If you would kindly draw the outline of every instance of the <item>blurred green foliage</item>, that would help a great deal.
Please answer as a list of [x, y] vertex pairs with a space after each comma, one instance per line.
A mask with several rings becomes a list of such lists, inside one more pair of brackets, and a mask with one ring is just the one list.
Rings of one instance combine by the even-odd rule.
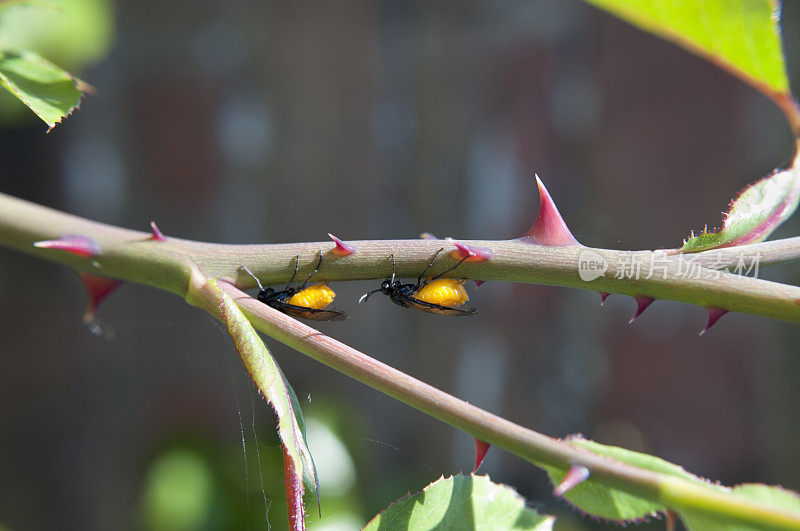
[[[56, 0], [33, 2], [7, 2], [0, 5], [0, 53], [7, 52], [2, 59], [11, 61], [9, 65], [0, 65], [0, 73], [4, 86], [51, 127], [71, 112], [80, 101], [81, 94], [68, 72], [77, 72], [107, 56], [113, 39], [114, 25], [112, 5], [108, 0]], [[23, 107], [7, 92], [0, 90], [0, 120], [6, 122], [15, 120], [26, 114]]]

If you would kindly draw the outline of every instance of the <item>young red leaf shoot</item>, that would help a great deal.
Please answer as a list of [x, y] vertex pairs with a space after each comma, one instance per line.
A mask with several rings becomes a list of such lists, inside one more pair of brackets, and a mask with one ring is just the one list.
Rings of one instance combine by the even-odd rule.
[[475, 454], [474, 467], [471, 474], [475, 474], [481, 465], [484, 460], [487, 453], [491, 445], [490, 444], [476, 438], [474, 439], [475, 445]]
[[347, 244], [333, 234], [329, 233], [328, 232], [328, 236], [335, 242], [335, 247], [331, 251], [332, 254], [343, 257], [351, 255], [356, 252], [356, 248], [352, 246]]
[[35, 242], [33, 245], [39, 248], [63, 250], [82, 257], [93, 257], [99, 254], [99, 248], [94, 240], [82, 236], [70, 235], [51, 240], [47, 240]]
[[536, 175], [536, 180], [539, 191], [540, 201], [540, 205], [537, 219], [531, 228], [520, 240], [530, 243], [543, 245], [556, 246], [565, 246], [580, 245], [571, 233], [558, 210], [553, 200], [546, 189], [540, 178]]
[[590, 475], [590, 471], [586, 467], [579, 465], [572, 465], [560, 483], [553, 489], [553, 496], [560, 497], [570, 490], [588, 479]]
[[637, 304], [637, 309], [633, 317], [629, 320], [629, 324], [633, 323], [654, 301], [655, 299], [650, 297], [644, 296], [633, 296]]

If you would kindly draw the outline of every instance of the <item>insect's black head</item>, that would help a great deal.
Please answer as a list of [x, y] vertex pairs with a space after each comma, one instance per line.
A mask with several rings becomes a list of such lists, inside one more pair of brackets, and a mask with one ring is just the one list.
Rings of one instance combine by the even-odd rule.
[[274, 295], [275, 291], [273, 287], [269, 287], [267, 288], [259, 291], [257, 295], [257, 299], [262, 302]]
[[[382, 282], [380, 289], [381, 292], [387, 295], [389, 295], [389, 294], [393, 287], [392, 283], [390, 279], [387, 279]], [[397, 283], [398, 281], [394, 282]]]

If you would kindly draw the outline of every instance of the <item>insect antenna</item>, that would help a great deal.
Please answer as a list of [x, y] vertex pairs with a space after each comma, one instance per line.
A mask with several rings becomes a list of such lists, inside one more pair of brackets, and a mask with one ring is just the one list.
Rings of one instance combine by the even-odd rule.
[[250, 275], [256, 282], [260, 291], [265, 291], [259, 280], [245, 265], [241, 265], [240, 267]]
[[379, 288], [366, 293], [359, 298], [358, 303], [362, 303], [366, 301], [372, 294], [382, 291], [381, 288]]
[[392, 271], [391, 284], [394, 284], [395, 278], [395, 262], [394, 258], [393, 253], [389, 256], [391, 256], [392, 266]]

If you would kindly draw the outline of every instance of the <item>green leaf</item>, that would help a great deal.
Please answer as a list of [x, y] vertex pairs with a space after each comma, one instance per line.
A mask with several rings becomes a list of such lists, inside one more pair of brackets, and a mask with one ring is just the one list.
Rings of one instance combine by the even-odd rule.
[[60, 68], [31, 52], [20, 52], [0, 51], [0, 84], [26, 105], [46, 123], [50, 130], [79, 106], [82, 93], [78, 87], [84, 84]]
[[789, 94], [789, 86], [782, 51], [779, 23], [780, 17], [780, 7], [776, 0], [733, 0], [719, 1], [697, 0], [586, 0], [647, 31], [654, 33], [712, 61], [761, 89], [765, 87], [779, 93]]
[[22, 3], [0, 4], [0, 49], [9, 50], [25, 50], [33, 52], [71, 71], [77, 71], [89, 64], [95, 63], [106, 56], [114, 37], [114, 19], [113, 6], [110, 0], [35, 0]]
[[302, 507], [304, 475], [307, 475], [316, 487], [318, 483], [315, 466], [309, 449], [306, 443], [301, 411], [295, 395], [276, 362], [249, 321], [232, 299], [217, 286], [215, 281], [208, 279], [198, 271], [193, 270], [190, 288], [186, 297], [188, 303], [203, 307], [217, 314], [226, 325], [244, 365], [256, 386], [275, 411], [278, 418], [278, 430], [286, 454], [291, 461], [285, 468], [292, 475], [284, 478], [288, 506]]
[[[784, 512], [800, 518], [800, 497], [795, 493], [779, 487], [756, 484], [743, 484], [735, 487], [730, 491], [732, 496], [767, 507], [772, 510]], [[701, 514], [697, 512], [682, 510], [680, 514], [685, 525], [690, 531], [714, 530], [737, 531], [754, 531], [762, 528], [739, 523], [733, 524], [712, 517], [707, 514]]]
[[[666, 508], [661, 504], [615, 489], [593, 482], [591, 477], [567, 492], [564, 497], [580, 510], [594, 516], [616, 521], [637, 521], [665, 512]], [[685, 471], [682, 467], [653, 456], [616, 447], [604, 445], [578, 437], [568, 437], [565, 442], [640, 468], [680, 478], [712, 487], [699, 478]], [[554, 485], [560, 483], [566, 474], [566, 470], [549, 467], [544, 467]]]
[[547, 515], [541, 515], [532, 509], [526, 508], [524, 499], [510, 487], [491, 482], [487, 476], [473, 476], [458, 475], [447, 478], [441, 478], [430, 484], [421, 492], [401, 498], [371, 520], [364, 529], [370, 531], [428, 530], [432, 529], [443, 530], [500, 529], [515, 530], [533, 530], [540, 531], [551, 530], [555, 517]]
[[715, 232], [704, 231], [697, 235], [693, 234], [684, 241], [681, 252], [696, 252], [721, 247], [727, 247], [763, 241], [782, 223], [794, 213], [800, 200], [800, 172], [795, 166], [787, 170], [777, 172], [759, 181], [745, 189], [732, 203], [728, 212], [724, 214], [723, 228]]

